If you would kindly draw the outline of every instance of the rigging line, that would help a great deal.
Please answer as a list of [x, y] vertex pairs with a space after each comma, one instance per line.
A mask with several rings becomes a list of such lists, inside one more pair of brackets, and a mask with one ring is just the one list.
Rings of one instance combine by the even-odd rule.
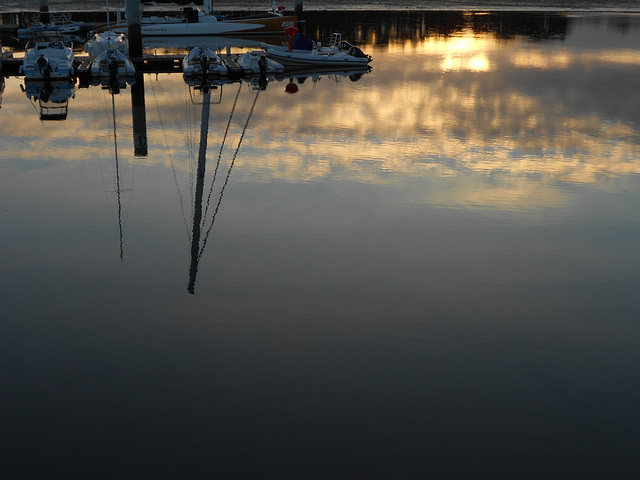
[[[97, 160], [104, 192], [106, 202], [109, 207], [109, 199], [107, 193], [107, 188], [104, 177], [105, 177], [105, 173], [103, 170], [103, 159], [101, 154], [102, 150], [99, 145], [98, 138], [104, 138], [108, 140], [110, 136], [109, 134], [104, 134], [98, 135], [98, 128], [97, 109], [93, 108], [92, 111], [92, 115], [94, 134], [92, 149], [97, 151], [94, 155]], [[92, 100], [91, 104], [94, 105], [98, 103], [94, 89], [91, 89]], [[113, 218], [113, 212], [108, 208], [109, 212]]]
[[240, 83], [233, 105], [225, 131], [221, 143], [211, 184], [207, 199], [205, 210], [203, 217], [203, 227], [206, 218], [210, 203], [210, 199], [212, 194], [220, 163], [222, 154], [234, 112], [238, 101], [239, 95], [243, 84]]
[[114, 147], [115, 151], [115, 164], [116, 182], [116, 186], [118, 209], [118, 222], [119, 226], [120, 248], [120, 257], [121, 263], [123, 260], [123, 237], [121, 215], [122, 208], [121, 207], [120, 181], [119, 170], [118, 152], [117, 141], [116, 123], [115, 106], [115, 96], [112, 92], [111, 97], [113, 116]]
[[240, 148], [246, 131], [251, 118], [259, 95], [262, 90], [258, 90], [255, 97], [250, 111], [241, 134], [240, 138], [227, 172], [226, 177], [219, 196], [217, 204], [212, 217], [210, 225], [205, 235], [202, 246], [198, 255], [198, 262], [200, 259], [204, 250], [220, 206], [224, 192], [229, 180], [232, 168], [233, 168], [236, 158]]
[[[195, 161], [194, 147], [195, 143], [194, 141], [195, 135], [192, 129], [192, 125], [195, 124], [195, 114], [192, 108], [190, 108], [191, 99], [190, 86], [184, 82], [184, 93], [185, 91], [184, 101], [186, 124], [186, 135], [187, 157], [189, 177], [189, 187], [190, 197], [194, 196]], [[191, 217], [193, 217], [195, 207], [191, 206]]]
[[153, 82], [150, 83], [152, 93], [156, 107], [159, 122], [163, 133], [165, 146], [166, 147], [172, 169], [174, 180], [178, 194], [181, 211], [189, 242], [191, 241], [191, 235], [185, 213], [183, 198], [182, 192], [181, 192], [177, 176], [174, 160], [169, 147], [167, 133], [161, 115], [158, 101]]

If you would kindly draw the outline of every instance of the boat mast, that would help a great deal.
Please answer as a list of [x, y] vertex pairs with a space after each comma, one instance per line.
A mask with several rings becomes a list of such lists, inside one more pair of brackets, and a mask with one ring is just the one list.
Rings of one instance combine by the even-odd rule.
[[206, 80], [202, 84], [203, 99], [203, 103], [201, 123], [200, 140], [196, 178], [196, 185], [194, 211], [191, 250], [191, 261], [189, 274], [188, 293], [194, 294], [200, 248], [200, 241], [202, 214], [202, 205], [205, 171], [207, 142], [210, 108], [211, 88]]

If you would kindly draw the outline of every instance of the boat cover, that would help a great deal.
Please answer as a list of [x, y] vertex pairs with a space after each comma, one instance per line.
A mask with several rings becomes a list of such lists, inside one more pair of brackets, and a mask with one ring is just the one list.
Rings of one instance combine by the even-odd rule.
[[310, 51], [313, 50], [313, 43], [308, 39], [301, 33], [298, 33], [294, 41], [293, 45], [293, 49], [302, 50], [306, 50]]

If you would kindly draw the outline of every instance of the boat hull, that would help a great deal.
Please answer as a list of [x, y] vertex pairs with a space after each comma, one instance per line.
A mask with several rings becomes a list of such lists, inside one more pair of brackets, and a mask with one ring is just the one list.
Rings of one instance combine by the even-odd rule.
[[[235, 20], [228, 20], [201, 22], [187, 23], [158, 23], [142, 24], [141, 29], [142, 35], [148, 37], [161, 36], [190, 36], [213, 35], [235, 35], [258, 34], [265, 34], [265, 32], [283, 32], [284, 28], [297, 25], [297, 16], [283, 16], [281, 17], [276, 17]], [[118, 25], [112, 29], [120, 33], [124, 33], [128, 30], [126, 25]]]
[[268, 57], [285, 66], [314, 66], [337, 67], [351, 67], [356, 68], [366, 66], [371, 61], [367, 58], [362, 58], [354, 57], [343, 52], [332, 54], [324, 54], [313, 52], [300, 52], [267, 48], [266, 50]]

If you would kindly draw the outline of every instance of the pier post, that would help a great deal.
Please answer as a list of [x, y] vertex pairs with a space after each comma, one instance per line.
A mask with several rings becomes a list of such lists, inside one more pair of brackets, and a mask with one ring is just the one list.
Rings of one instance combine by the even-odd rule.
[[144, 73], [138, 72], [135, 78], [135, 82], [131, 87], [132, 116], [133, 124], [134, 150], [134, 155], [139, 157], [148, 155], [148, 150], [146, 124], [146, 110], [145, 101], [144, 78]]
[[126, 9], [129, 49], [129, 54], [132, 59], [141, 59], [143, 50], [142, 47], [141, 19], [141, 15], [140, 0], [126, 0]]
[[303, 13], [303, 0], [295, 0], [294, 8], [294, 12], [298, 19], [302, 19]]
[[48, 4], [48, 0], [39, 0], [39, 4], [40, 20], [43, 24], [48, 24], [50, 21], [49, 8]]

